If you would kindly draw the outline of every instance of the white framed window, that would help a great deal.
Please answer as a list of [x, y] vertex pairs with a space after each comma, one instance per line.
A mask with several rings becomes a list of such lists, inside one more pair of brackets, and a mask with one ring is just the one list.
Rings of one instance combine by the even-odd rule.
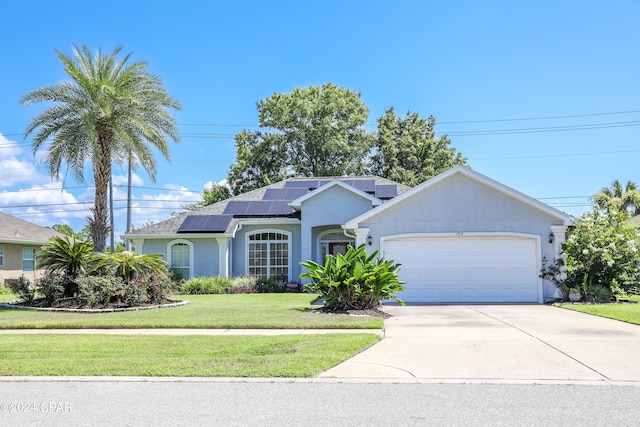
[[0, 267], [2, 267], [4, 263], [4, 247], [2, 246], [0, 246]]
[[355, 247], [355, 240], [344, 235], [344, 233], [340, 230], [329, 230], [320, 234], [318, 238], [320, 250], [319, 252], [320, 256], [320, 263], [323, 265], [328, 254], [334, 255], [346, 253], [346, 249], [350, 246]]
[[169, 270], [173, 272], [178, 279], [189, 279], [193, 274], [193, 243], [183, 239], [170, 242], [167, 249]]
[[35, 271], [35, 260], [36, 248], [22, 248], [22, 272], [31, 272]]
[[290, 278], [291, 266], [291, 233], [283, 230], [259, 230], [247, 234], [246, 239], [246, 252], [247, 274], [256, 277], [272, 277], [287, 280]]

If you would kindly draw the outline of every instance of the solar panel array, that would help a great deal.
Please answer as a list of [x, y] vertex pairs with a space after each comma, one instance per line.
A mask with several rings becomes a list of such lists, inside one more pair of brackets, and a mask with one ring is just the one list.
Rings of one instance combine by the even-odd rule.
[[273, 188], [271, 189], [267, 189], [263, 197], [263, 200], [280, 201], [292, 201], [305, 194], [308, 192], [308, 188]]
[[230, 215], [188, 215], [185, 219], [177, 231], [179, 233], [210, 232], [225, 232], [230, 222], [233, 217]]
[[[377, 184], [375, 179], [359, 179], [339, 178], [338, 180], [359, 190], [374, 195], [379, 198], [389, 199], [398, 195], [397, 184]], [[297, 180], [295, 181], [287, 181], [285, 184], [285, 189], [315, 189], [332, 181], [330, 180]]]
[[265, 216], [288, 215], [293, 213], [293, 209], [289, 206], [289, 202], [285, 200], [262, 200], [260, 201], [229, 201], [222, 214], [237, 216]]
[[[232, 200], [228, 201], [222, 215], [188, 215], [178, 229], [178, 233], [186, 233], [205, 232], [218, 233], [225, 232], [229, 224], [234, 217], [254, 217], [291, 216], [295, 211], [289, 206], [290, 202], [302, 196], [312, 190], [331, 182], [331, 180], [308, 179], [304, 180], [286, 181], [283, 188], [274, 188], [266, 189], [261, 200], [253, 201]], [[375, 179], [353, 179], [345, 178], [339, 180], [344, 183], [364, 192], [374, 195], [381, 199], [390, 199], [398, 195], [397, 184], [376, 184]]]

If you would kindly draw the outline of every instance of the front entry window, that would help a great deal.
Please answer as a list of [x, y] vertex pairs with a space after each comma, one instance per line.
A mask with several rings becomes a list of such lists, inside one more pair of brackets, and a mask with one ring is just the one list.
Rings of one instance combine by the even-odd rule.
[[348, 239], [344, 234], [339, 232], [334, 232], [336, 233], [331, 233], [321, 236], [320, 244], [321, 246], [321, 256], [322, 264], [324, 264], [326, 260], [327, 255], [332, 255], [345, 254], [349, 246], [354, 246], [355, 242], [351, 239]]
[[248, 236], [248, 274], [252, 276], [265, 278], [269, 277], [288, 281], [289, 275], [290, 247], [288, 234], [275, 232], [258, 232]]

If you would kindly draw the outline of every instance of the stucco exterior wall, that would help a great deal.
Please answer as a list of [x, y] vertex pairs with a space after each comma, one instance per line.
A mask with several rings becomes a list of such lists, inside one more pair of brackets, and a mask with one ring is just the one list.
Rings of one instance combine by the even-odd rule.
[[317, 246], [317, 239], [318, 233], [330, 228], [340, 229], [340, 226], [349, 220], [362, 214], [372, 209], [372, 201], [339, 186], [334, 186], [306, 200], [302, 204], [301, 232], [302, 258], [306, 260], [310, 259], [318, 261]]
[[192, 271], [193, 271], [192, 277], [201, 276], [211, 276], [220, 274], [219, 265], [219, 247], [215, 238], [207, 239], [190, 239], [186, 235], [176, 239], [151, 239], [145, 240], [142, 251], [143, 254], [156, 253], [162, 254], [165, 260], [169, 259], [168, 248], [169, 242], [180, 241], [184, 240], [192, 243], [193, 247]]
[[[540, 259], [555, 260], [556, 243], [548, 243], [552, 225], [563, 225], [560, 219], [463, 175], [454, 175], [416, 195], [400, 202], [386, 210], [375, 215], [360, 224], [360, 228], [368, 228], [374, 244], [369, 247], [371, 251], [380, 249], [380, 238], [409, 233], [434, 233], [455, 235], [461, 233], [519, 233], [540, 236], [541, 248]], [[546, 297], [552, 296], [556, 288], [550, 283], [545, 281], [543, 291]]]
[[[22, 267], [22, 248], [36, 248], [36, 257], [41, 248], [41, 245], [16, 244], [14, 243], [0, 243], [0, 247], [4, 247], [4, 252], [3, 263], [0, 267], [0, 283], [4, 283], [4, 279], [13, 279], [18, 278], [23, 275], [32, 282], [37, 278], [42, 276], [43, 272], [42, 270], [37, 270], [34, 272], [23, 272]], [[36, 262], [36, 269], [38, 267]]]

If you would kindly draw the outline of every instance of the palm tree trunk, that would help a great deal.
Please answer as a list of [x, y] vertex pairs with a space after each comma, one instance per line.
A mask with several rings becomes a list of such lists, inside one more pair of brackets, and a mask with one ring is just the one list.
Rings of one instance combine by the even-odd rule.
[[111, 150], [107, 139], [103, 136], [99, 136], [93, 163], [95, 187], [95, 198], [93, 212], [93, 219], [89, 225], [91, 230], [94, 247], [94, 252], [104, 252], [106, 243], [110, 228], [108, 224], [108, 191], [111, 174]]

